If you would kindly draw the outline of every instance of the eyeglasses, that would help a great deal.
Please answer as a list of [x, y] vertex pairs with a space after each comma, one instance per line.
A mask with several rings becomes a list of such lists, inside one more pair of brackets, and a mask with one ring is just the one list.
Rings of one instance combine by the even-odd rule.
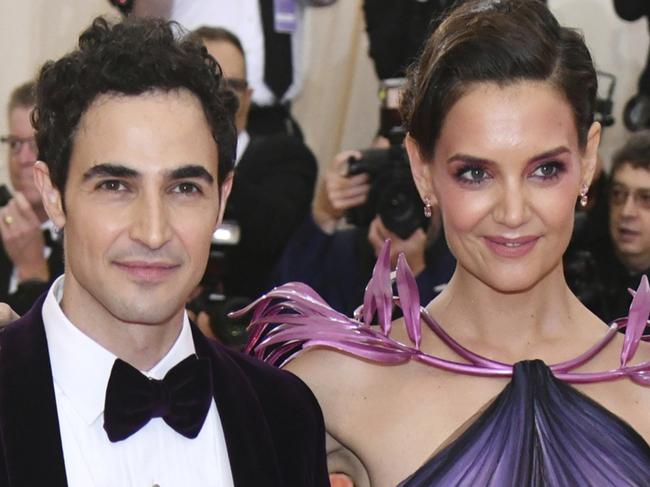
[[248, 87], [248, 83], [246, 79], [240, 78], [224, 78], [225, 85], [232, 90], [238, 92], [244, 92]]
[[0, 137], [0, 142], [8, 145], [11, 153], [15, 155], [19, 153], [22, 149], [23, 145], [27, 145], [30, 150], [35, 153], [37, 152], [37, 145], [34, 137], [23, 138], [9, 135]]
[[638, 188], [633, 190], [626, 186], [621, 184], [614, 184], [609, 191], [609, 199], [611, 204], [615, 206], [620, 206], [625, 205], [630, 195], [632, 195], [635, 204], [644, 209], [650, 209], [650, 188]]

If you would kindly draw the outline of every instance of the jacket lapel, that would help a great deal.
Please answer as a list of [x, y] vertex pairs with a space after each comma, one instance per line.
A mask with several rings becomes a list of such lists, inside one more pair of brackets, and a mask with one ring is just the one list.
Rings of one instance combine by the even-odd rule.
[[195, 326], [191, 326], [197, 355], [211, 360], [215, 401], [219, 414], [224, 432], [234, 483], [238, 487], [276, 486], [281, 487], [282, 483], [275, 451], [264, 412], [255, 392], [244, 372], [228, 353], [215, 344], [210, 343]]
[[49, 357], [41, 313], [44, 295], [35, 304], [25, 316], [4, 329], [0, 335], [0, 445], [4, 458], [4, 465], [0, 462], [0, 481], [4, 474], [10, 486], [47, 485], [53, 487], [67, 487], [64, 461]]

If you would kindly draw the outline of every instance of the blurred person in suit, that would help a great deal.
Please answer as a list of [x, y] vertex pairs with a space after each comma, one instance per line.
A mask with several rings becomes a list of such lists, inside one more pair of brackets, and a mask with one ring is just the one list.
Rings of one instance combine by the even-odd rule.
[[241, 232], [239, 244], [226, 248], [224, 290], [227, 294], [255, 298], [268, 289], [268, 277], [293, 232], [309, 212], [317, 173], [316, 161], [310, 150], [300, 139], [282, 134], [262, 136], [250, 136], [247, 130], [248, 113], [253, 93], [252, 88], [248, 85], [244, 51], [238, 38], [227, 29], [212, 27], [201, 27], [195, 33], [201, 39], [211, 55], [220, 63], [227, 83], [238, 97], [239, 105], [235, 118], [238, 139], [233, 188], [226, 207], [225, 219], [237, 222]]
[[29, 81], [15, 88], [11, 94], [7, 109], [9, 133], [0, 139], [8, 149], [8, 168], [13, 194], [9, 201], [1, 203], [0, 214], [0, 301], [9, 303], [18, 313], [25, 313], [37, 298], [48, 288], [50, 283], [63, 272], [62, 249], [56, 232], [43, 207], [40, 196], [34, 182], [33, 167], [37, 159], [37, 150], [30, 116], [34, 106], [34, 82]]

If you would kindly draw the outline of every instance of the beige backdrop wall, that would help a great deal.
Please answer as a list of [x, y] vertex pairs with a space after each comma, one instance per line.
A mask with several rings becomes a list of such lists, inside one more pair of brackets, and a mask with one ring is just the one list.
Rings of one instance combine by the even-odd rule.
[[[293, 110], [304, 128], [307, 141], [322, 165], [341, 149], [368, 146], [378, 123], [377, 83], [368, 55], [360, 0], [339, 0], [334, 6], [321, 9], [309, 9], [306, 20], [308, 36], [305, 52], [307, 76], [303, 91]], [[0, 107], [5, 107], [9, 91], [17, 84], [29, 78], [43, 61], [60, 55], [72, 48], [79, 32], [95, 15], [113, 13], [106, 0], [0, 0], [0, 58], [2, 65], [0, 76]], [[645, 61], [648, 38], [646, 24], [642, 21], [626, 23], [618, 19], [614, 12], [611, 0], [550, 0], [549, 4], [562, 21], [583, 30], [599, 69], [614, 73], [619, 79], [614, 103], [618, 124], [604, 132], [603, 153], [607, 159], [614, 148], [621, 144], [626, 135], [620, 115], [624, 103], [635, 90], [636, 80]], [[7, 154], [0, 154], [0, 181], [6, 180], [4, 159]], [[6, 133], [6, 116], [0, 116], [0, 133]]]

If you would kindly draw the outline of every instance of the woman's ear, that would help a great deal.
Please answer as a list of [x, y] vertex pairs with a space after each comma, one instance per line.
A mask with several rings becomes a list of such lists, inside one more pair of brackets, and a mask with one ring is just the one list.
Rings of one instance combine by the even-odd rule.
[[581, 186], [586, 185], [588, 188], [591, 184], [597, 167], [598, 155], [598, 150], [601, 134], [601, 128], [600, 123], [594, 122], [591, 126], [588, 132], [586, 146], [581, 159]]
[[35, 183], [41, 195], [43, 206], [51, 221], [60, 229], [64, 228], [66, 220], [61, 193], [52, 183], [48, 167], [43, 161], [37, 161], [34, 166], [34, 177]]
[[428, 198], [432, 204], [436, 204], [432, 183], [431, 165], [429, 161], [423, 160], [417, 142], [408, 133], [405, 139], [406, 150], [409, 158], [411, 170], [416, 187], [422, 199]]

